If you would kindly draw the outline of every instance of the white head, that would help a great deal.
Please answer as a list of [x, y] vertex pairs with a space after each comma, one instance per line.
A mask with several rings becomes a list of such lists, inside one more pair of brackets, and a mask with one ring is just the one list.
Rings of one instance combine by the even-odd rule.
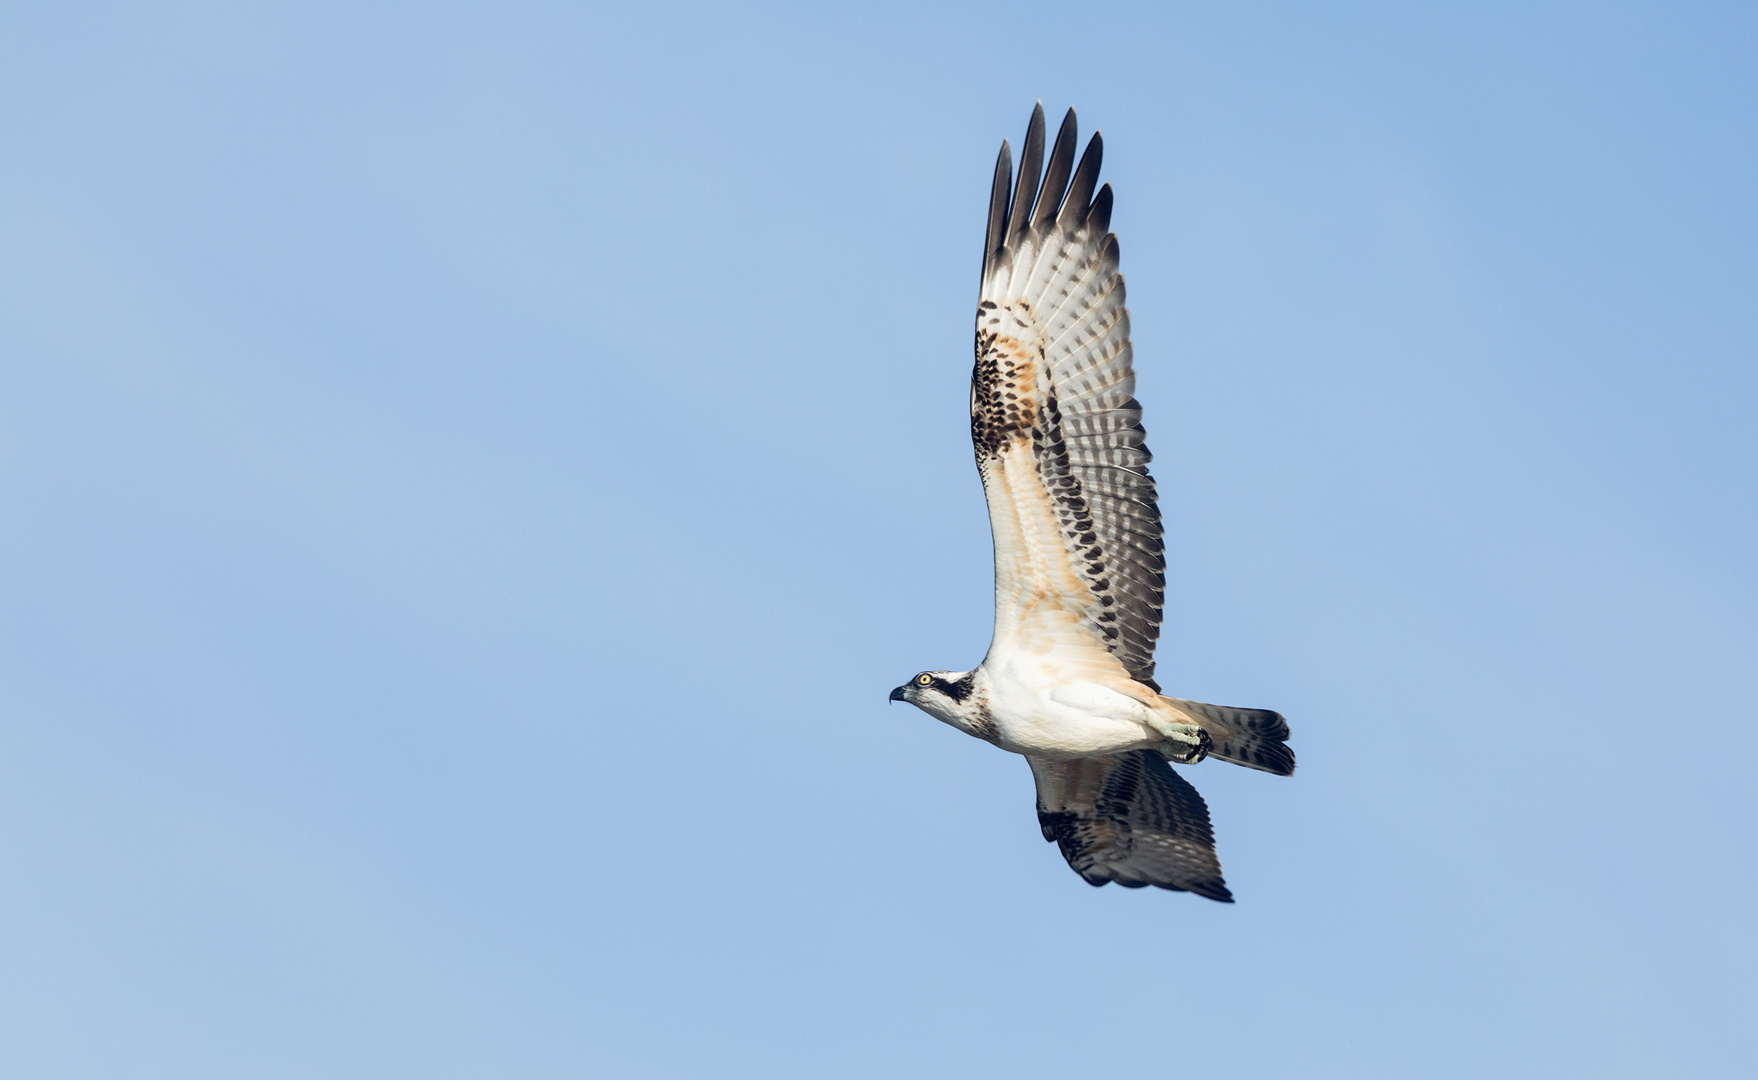
[[937, 719], [976, 737], [992, 741], [997, 733], [987, 706], [987, 696], [977, 685], [975, 672], [925, 671], [891, 691], [889, 700], [909, 702]]

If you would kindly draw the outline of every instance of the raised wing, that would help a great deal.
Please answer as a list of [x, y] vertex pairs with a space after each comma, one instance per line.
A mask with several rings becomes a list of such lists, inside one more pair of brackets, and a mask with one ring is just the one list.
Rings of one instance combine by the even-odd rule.
[[1084, 629], [1132, 678], [1152, 687], [1164, 587], [1162, 530], [1134, 386], [1129, 328], [1116, 237], [1108, 232], [1112, 195], [1108, 184], [1095, 193], [1103, 142], [1096, 133], [1075, 167], [1076, 121], [1068, 111], [1039, 185], [1045, 130], [1041, 104], [1034, 110], [1015, 183], [1008, 144], [1003, 143], [994, 176], [977, 321], [971, 405], [972, 440], [987, 494], [996, 552], [996, 630], [992, 653], [1046, 628], [1064, 637]]
[[1036, 781], [1038, 816], [1045, 840], [1055, 841], [1071, 867], [1088, 883], [1098, 887], [1112, 881], [1131, 889], [1151, 885], [1174, 891], [1189, 891], [1220, 902], [1232, 902], [1216, 855], [1208, 811], [1200, 794], [1153, 751], [1139, 750], [1121, 754], [1061, 761], [1027, 756]]

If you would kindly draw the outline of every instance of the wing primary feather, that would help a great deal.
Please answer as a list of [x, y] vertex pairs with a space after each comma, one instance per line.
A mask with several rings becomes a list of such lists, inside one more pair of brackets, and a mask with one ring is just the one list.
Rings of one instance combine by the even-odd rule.
[[1011, 155], [1009, 143], [1004, 138], [998, 156], [993, 179], [983, 262], [982, 281], [986, 283], [997, 265], [1003, 248], [1008, 210], [1008, 190], [1011, 177]]
[[[1086, 224], [1094, 234], [1101, 235], [1108, 233], [1113, 201], [1112, 187], [1107, 182], [1100, 190], [1086, 216]], [[1108, 256], [1112, 259], [1117, 258], [1115, 241], [1108, 244], [1112, 249]]]
[[1065, 117], [1050, 155], [1048, 170], [1041, 186], [1032, 218], [1031, 229], [1036, 236], [1046, 232], [1060, 210], [1072, 168], [1077, 139], [1077, 126], [1075, 110], [1070, 108]]
[[1102, 134], [1095, 131], [1075, 171], [1070, 187], [1057, 218], [1058, 227], [1069, 232], [1075, 231], [1088, 212], [1090, 199], [1096, 186], [1103, 155]]
[[1040, 178], [1045, 134], [1045, 121], [1041, 101], [1034, 107], [1021, 153], [1015, 190], [1010, 210], [1005, 245], [1010, 251], [1018, 251], [1029, 224]]

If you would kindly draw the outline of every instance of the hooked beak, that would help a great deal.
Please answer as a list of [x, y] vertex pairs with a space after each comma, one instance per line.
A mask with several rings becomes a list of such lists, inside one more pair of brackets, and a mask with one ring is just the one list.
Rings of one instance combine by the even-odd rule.
[[893, 702], [906, 700], [905, 693], [907, 686], [900, 686], [891, 690], [888, 701]]

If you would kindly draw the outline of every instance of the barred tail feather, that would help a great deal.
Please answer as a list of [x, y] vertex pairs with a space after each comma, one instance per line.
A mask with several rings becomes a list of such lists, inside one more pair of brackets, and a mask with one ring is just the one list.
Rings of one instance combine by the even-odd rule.
[[1291, 775], [1295, 769], [1295, 754], [1286, 744], [1290, 731], [1286, 719], [1274, 711], [1221, 706], [1172, 698], [1167, 698], [1198, 722], [1208, 733], [1213, 741], [1209, 756], [1244, 766], [1280, 775]]

